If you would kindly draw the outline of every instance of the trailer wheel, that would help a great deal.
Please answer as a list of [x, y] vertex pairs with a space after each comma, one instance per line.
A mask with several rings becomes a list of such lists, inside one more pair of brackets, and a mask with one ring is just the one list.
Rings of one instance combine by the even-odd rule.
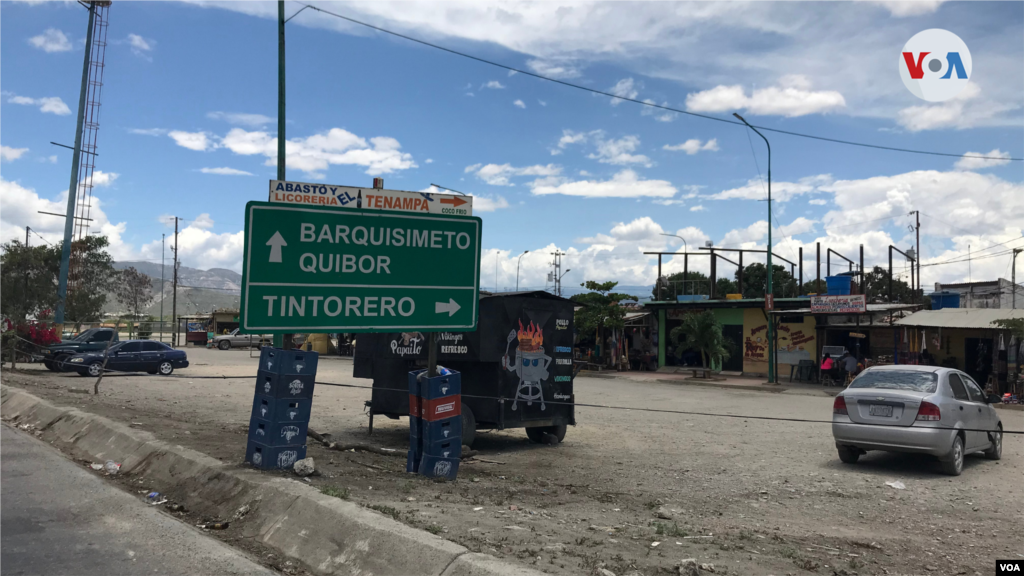
[[557, 438], [559, 443], [563, 441], [568, 427], [563, 423], [563, 425], [536, 427], [527, 427], [526, 430], [527, 435], [532, 442], [540, 444], [544, 442], [544, 434], [552, 434]]
[[466, 446], [471, 447], [475, 439], [476, 431], [476, 421], [475, 416], [470, 408], [462, 402], [461, 406], [462, 420], [462, 444]]

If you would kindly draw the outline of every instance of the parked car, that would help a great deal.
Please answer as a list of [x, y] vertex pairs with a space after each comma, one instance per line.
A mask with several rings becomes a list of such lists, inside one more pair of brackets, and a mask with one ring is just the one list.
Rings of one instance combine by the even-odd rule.
[[[147, 372], [151, 374], [169, 375], [177, 368], [185, 368], [189, 366], [186, 352], [172, 348], [160, 342], [145, 340], [129, 340], [112, 345], [107, 353], [106, 370], [125, 372]], [[94, 351], [72, 356], [68, 361], [69, 366], [83, 376], [99, 376], [103, 369], [104, 351]]]
[[981, 388], [969, 375], [954, 369], [926, 366], [896, 365], [867, 368], [834, 401], [832, 430], [840, 459], [846, 463], [856, 463], [860, 455], [872, 450], [931, 454], [938, 458], [945, 473], [958, 476], [962, 471], [965, 455], [981, 451], [991, 460], [1001, 459], [1003, 425], [992, 404], [1001, 401], [997, 395], [985, 396]]
[[217, 336], [213, 339], [213, 345], [221, 350], [228, 350], [233, 347], [252, 346], [260, 347], [271, 345], [273, 337], [271, 335], [257, 334], [241, 334], [237, 328], [228, 334]]
[[116, 329], [99, 327], [86, 330], [78, 335], [49, 346], [42, 350], [44, 357], [44, 365], [48, 370], [60, 372], [74, 369], [65, 362], [74, 355], [98, 350], [101, 354], [107, 345], [108, 341], [116, 343], [119, 339]]

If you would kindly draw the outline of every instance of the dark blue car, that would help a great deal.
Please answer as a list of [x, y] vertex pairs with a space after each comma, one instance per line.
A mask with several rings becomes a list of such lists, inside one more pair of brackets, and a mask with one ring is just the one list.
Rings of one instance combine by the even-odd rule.
[[[128, 340], [113, 345], [109, 348], [106, 366], [107, 371], [128, 372], [147, 372], [151, 374], [170, 375], [175, 368], [187, 368], [189, 364], [185, 351], [174, 349], [160, 342], [145, 340]], [[99, 376], [103, 369], [104, 354], [101, 350], [75, 355], [67, 360], [69, 369], [76, 371], [83, 376]]]

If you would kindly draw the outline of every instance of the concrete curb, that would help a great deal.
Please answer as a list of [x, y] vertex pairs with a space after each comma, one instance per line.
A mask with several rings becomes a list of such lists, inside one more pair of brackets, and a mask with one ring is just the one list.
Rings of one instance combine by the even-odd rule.
[[0, 385], [0, 414], [5, 421], [34, 426], [48, 442], [77, 456], [101, 462], [110, 459], [121, 462], [121, 473], [146, 477], [146, 485], [203, 514], [230, 520], [243, 505], [250, 509], [242, 519], [232, 522], [232, 529], [306, 565], [313, 573], [326, 575], [373, 574], [460, 576], [464, 575], [539, 576], [543, 573], [483, 554], [472, 553], [464, 547], [347, 501], [323, 495], [308, 484], [291, 479], [264, 475], [254, 470], [228, 465], [205, 454], [158, 440], [150, 433], [134, 429], [97, 415], [70, 408], [57, 407], [20, 389]]

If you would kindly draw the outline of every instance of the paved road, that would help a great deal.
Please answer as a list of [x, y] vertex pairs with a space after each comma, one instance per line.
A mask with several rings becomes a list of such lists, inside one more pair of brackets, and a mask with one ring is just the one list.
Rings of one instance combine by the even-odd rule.
[[168, 575], [227, 574], [272, 576], [276, 573], [257, 564], [241, 553], [150, 507], [65, 458], [42, 442], [3, 425], [0, 431], [2, 454], [0, 505], [0, 561], [5, 575], [84, 575], [155, 574]]

